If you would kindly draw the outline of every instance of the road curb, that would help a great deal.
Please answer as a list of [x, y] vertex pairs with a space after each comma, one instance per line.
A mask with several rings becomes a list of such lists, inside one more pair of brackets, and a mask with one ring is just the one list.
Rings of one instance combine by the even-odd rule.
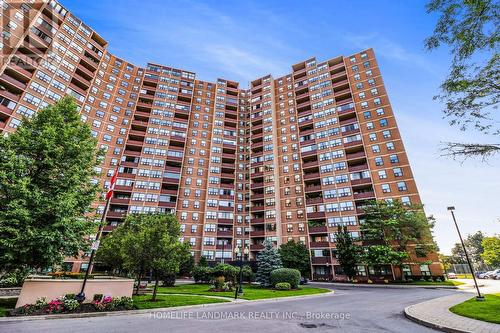
[[[328, 291], [328, 292], [317, 294], [282, 297], [254, 300], [239, 300], [235, 301], [228, 298], [229, 302], [214, 303], [194, 305], [160, 308], [121, 311], [99, 312], [64, 314], [54, 314], [50, 315], [7, 317], [0, 317], [0, 323], [5, 322], [29, 321], [42, 320], [67, 319], [76, 318], [85, 318], [110, 316], [133, 315], [146, 314], [156, 312], [186, 310], [202, 308], [215, 306], [226, 305], [261, 302], [261, 303], [270, 302], [277, 302], [305, 298], [309, 298], [322, 297], [331, 295], [335, 292], [332, 290]], [[193, 295], [197, 297], [201, 295]]]
[[450, 295], [437, 298], [408, 306], [404, 309], [403, 313], [406, 318], [420, 325], [444, 332], [451, 333], [496, 333], [500, 332], [500, 325], [462, 316], [452, 313], [449, 309], [453, 306], [471, 298], [471, 293], [457, 293]]
[[315, 284], [318, 285], [344, 286], [350, 287], [369, 288], [375, 288], [398, 289], [413, 289], [417, 288], [424, 289], [459, 289], [458, 286], [443, 286], [435, 285], [437, 286], [429, 285], [390, 285], [368, 284], [362, 284], [346, 283], [324, 282], [310, 282], [311, 285]]
[[469, 331], [459, 330], [445, 326], [441, 325], [438, 325], [424, 320], [412, 315], [407, 310], [411, 307], [409, 306], [404, 309], [403, 313], [406, 318], [416, 323], [426, 327], [449, 333], [472, 333]]

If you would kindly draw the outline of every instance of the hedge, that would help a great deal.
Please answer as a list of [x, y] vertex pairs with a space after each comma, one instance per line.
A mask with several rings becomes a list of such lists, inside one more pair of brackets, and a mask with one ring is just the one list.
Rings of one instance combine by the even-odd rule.
[[285, 282], [289, 283], [292, 289], [296, 289], [300, 283], [300, 279], [301, 275], [299, 270], [287, 268], [280, 268], [272, 271], [270, 277], [271, 284], [275, 287], [277, 283]]

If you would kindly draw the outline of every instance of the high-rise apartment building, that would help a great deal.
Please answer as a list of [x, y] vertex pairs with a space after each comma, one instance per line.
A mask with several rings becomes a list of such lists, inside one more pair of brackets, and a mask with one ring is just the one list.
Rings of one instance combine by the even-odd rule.
[[[335, 242], [338, 225], [347, 225], [353, 237], [359, 237], [364, 205], [369, 200], [400, 200], [405, 203], [420, 203], [419, 195], [373, 50], [369, 49], [346, 57], [340, 56], [323, 62], [312, 58], [293, 65], [289, 74], [276, 78], [269, 75], [252, 81], [247, 89], [235, 82], [223, 79], [208, 83], [197, 79], [195, 73], [156, 64], [138, 67], [109, 53], [104, 39], [54, 0], [48, 1], [3, 1], [0, 82], [0, 130], [6, 133], [14, 131], [24, 117], [28, 117], [67, 94], [74, 96], [81, 110], [81, 118], [90, 125], [100, 147], [106, 150], [105, 158], [98, 170], [103, 190], [109, 185], [110, 176], [118, 169], [118, 179], [106, 218], [105, 232], [111, 232], [129, 213], [174, 212], [181, 222], [184, 241], [190, 243], [195, 259], [204, 256], [209, 260], [233, 260], [235, 247], [249, 247], [251, 260], [262, 248], [262, 241], [268, 239], [279, 245], [293, 239], [304, 243], [310, 249], [313, 275], [317, 280], [343, 277], [336, 258]], [[435, 252], [423, 258], [414, 257], [416, 263], [433, 262], [405, 268], [414, 275], [443, 275]], [[359, 275], [392, 276], [391, 266], [372, 268], [358, 266]], [[70, 261], [74, 270], [86, 269], [87, 256]], [[104, 202], [98, 199], [94, 207], [103, 214]]]

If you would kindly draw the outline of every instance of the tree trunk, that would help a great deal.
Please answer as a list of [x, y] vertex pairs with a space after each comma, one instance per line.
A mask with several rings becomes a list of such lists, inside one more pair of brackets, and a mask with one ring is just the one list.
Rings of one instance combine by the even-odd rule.
[[139, 295], [139, 289], [141, 281], [142, 272], [141, 270], [138, 274], [138, 281], [136, 289], [136, 293], [134, 294]]
[[155, 276], [155, 283], [153, 292], [152, 301], [155, 302], [156, 300], [157, 293], [157, 289], [159, 281], [158, 275], [156, 273]]
[[401, 280], [402, 282], [406, 282], [406, 278], [404, 273], [403, 268], [404, 265], [400, 265], [399, 267], [401, 275]]

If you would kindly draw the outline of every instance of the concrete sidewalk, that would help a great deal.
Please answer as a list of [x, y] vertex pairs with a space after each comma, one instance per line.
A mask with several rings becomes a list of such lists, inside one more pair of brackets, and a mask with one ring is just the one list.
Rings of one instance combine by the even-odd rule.
[[438, 330], [451, 333], [500, 333], [500, 325], [477, 320], [457, 315], [448, 310], [450, 307], [467, 300], [473, 296], [469, 293], [457, 293], [452, 295], [434, 299], [407, 307], [404, 311], [407, 318], [420, 324]]

